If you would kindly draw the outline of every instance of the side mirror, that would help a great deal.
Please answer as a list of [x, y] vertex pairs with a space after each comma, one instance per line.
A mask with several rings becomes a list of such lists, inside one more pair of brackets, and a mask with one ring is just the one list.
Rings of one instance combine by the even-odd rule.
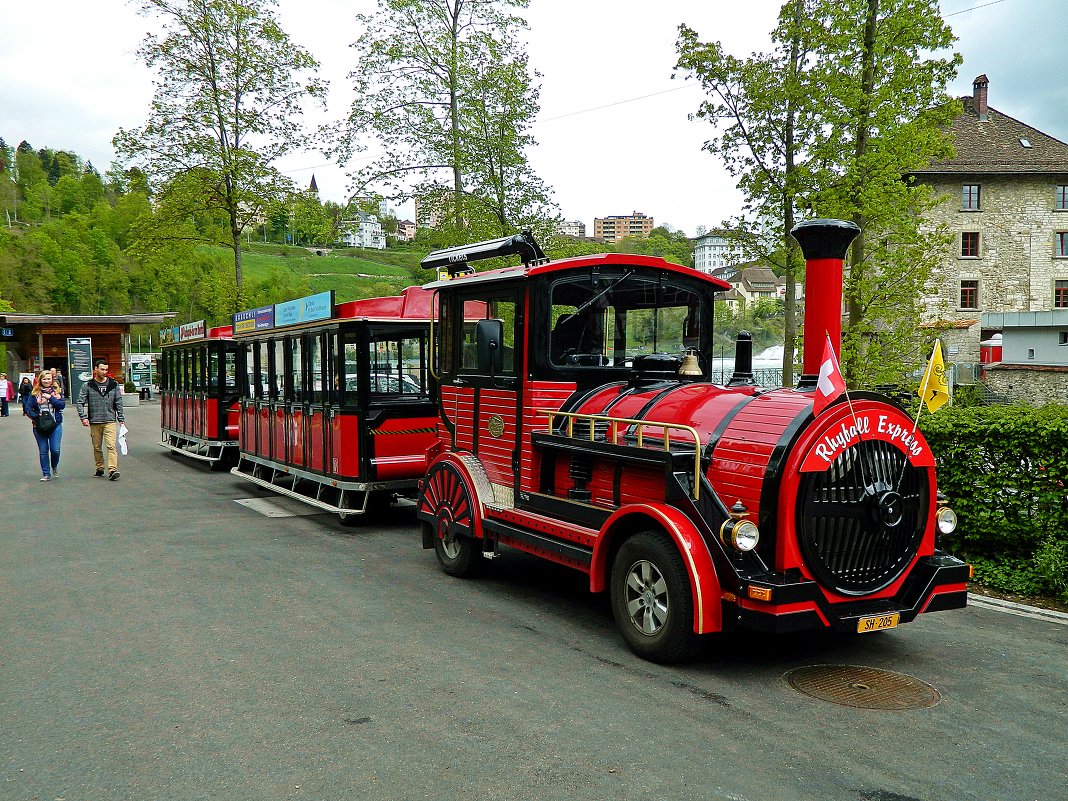
[[503, 323], [500, 319], [483, 319], [476, 322], [476, 355], [479, 374], [494, 376], [501, 368], [502, 358]]

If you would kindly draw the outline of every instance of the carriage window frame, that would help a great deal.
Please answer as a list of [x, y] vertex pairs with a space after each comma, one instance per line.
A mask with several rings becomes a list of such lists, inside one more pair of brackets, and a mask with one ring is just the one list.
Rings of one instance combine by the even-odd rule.
[[324, 387], [329, 385], [329, 374], [323, 372], [326, 365], [324, 342], [324, 336], [320, 332], [307, 335], [305, 346], [308, 373], [307, 392], [308, 402], [313, 405], [322, 405], [324, 400]]
[[304, 391], [305, 381], [302, 336], [296, 335], [286, 339], [286, 369], [288, 384], [286, 391], [286, 397], [288, 401], [300, 404], [304, 402]]
[[519, 289], [502, 289], [468, 297], [461, 295], [454, 311], [463, 310], [461, 324], [453, 327], [454, 341], [452, 346], [456, 375], [479, 376], [489, 375], [478, 367], [477, 360], [477, 350], [475, 338], [476, 322], [480, 320], [501, 320], [503, 336], [501, 344], [502, 352], [501, 367], [494, 372], [494, 377], [512, 378], [518, 375], [521, 360], [519, 350], [516, 346], [519, 336], [520, 321], [522, 306], [522, 295]]
[[[429, 400], [430, 396], [428, 368], [429, 344], [429, 333], [425, 328], [370, 325], [367, 332], [367, 367], [365, 372], [368, 395], [371, 402], [391, 401], [412, 402]], [[386, 362], [378, 361], [381, 356], [385, 356]]]

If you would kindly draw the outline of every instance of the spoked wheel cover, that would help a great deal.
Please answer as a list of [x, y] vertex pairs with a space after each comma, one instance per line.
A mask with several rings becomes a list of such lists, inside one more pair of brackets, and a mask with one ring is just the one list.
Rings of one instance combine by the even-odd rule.
[[652, 561], [641, 559], [632, 564], [628, 570], [626, 578], [626, 595], [625, 599], [628, 617], [632, 625], [646, 635], [654, 635], [661, 631], [668, 618], [670, 601], [667, 584], [658, 567]]
[[442, 543], [449, 557], [455, 557], [456, 546], [455, 541], [457, 532], [470, 535], [473, 529], [472, 522], [473, 508], [468, 490], [456, 469], [448, 465], [435, 465], [427, 476], [420, 499], [419, 508], [420, 516], [434, 520], [435, 535]]

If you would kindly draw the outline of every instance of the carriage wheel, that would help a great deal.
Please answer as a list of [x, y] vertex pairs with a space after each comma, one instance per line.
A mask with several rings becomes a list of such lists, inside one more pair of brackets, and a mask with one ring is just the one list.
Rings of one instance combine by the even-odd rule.
[[438, 464], [431, 469], [424, 482], [419, 504], [420, 513], [430, 515], [435, 553], [443, 570], [450, 575], [458, 577], [467, 577], [475, 574], [482, 565], [478, 540], [473, 536], [475, 508], [466, 483], [456, 468], [447, 464]]

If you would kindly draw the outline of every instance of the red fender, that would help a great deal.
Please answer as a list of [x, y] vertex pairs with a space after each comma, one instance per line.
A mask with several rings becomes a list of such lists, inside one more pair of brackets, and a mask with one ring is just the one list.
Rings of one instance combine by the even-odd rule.
[[590, 576], [590, 588], [592, 592], [605, 591], [610, 568], [607, 555], [614, 550], [613, 543], [634, 530], [638, 517], [647, 520], [639, 525], [641, 529], [647, 528], [650, 523], [660, 528], [669, 535], [679, 549], [689, 576], [694, 608], [694, 631], [699, 634], [719, 632], [722, 628], [722, 609], [720, 584], [708, 549], [701, 534], [683, 513], [672, 507], [656, 504], [635, 504], [622, 507], [613, 514], [602, 528], [593, 551]]
[[472, 534], [479, 539], [483, 539], [484, 499], [493, 497], [492, 488], [486, 475], [477, 458], [468, 454], [461, 454], [453, 452], [446, 452], [438, 455], [428, 466], [428, 473], [431, 466], [441, 463], [447, 463], [456, 468], [470, 495], [473, 507], [472, 524]]

